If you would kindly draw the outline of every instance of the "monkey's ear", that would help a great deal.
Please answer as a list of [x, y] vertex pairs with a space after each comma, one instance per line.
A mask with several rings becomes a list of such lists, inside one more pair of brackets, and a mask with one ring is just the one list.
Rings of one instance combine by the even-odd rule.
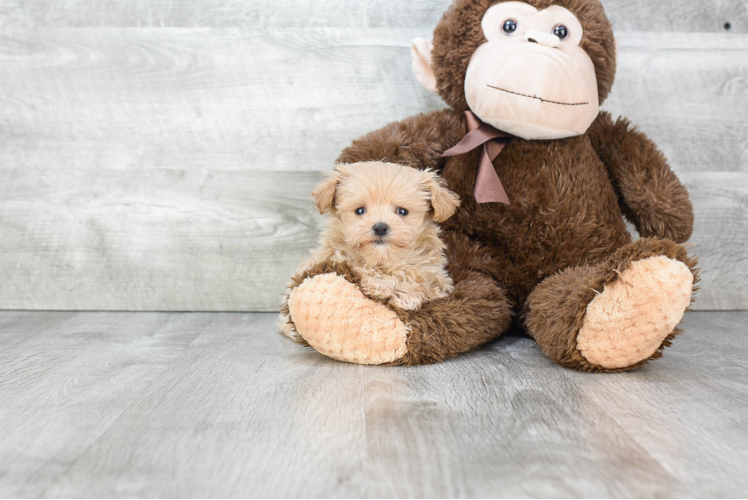
[[315, 206], [320, 213], [323, 214], [333, 208], [336, 191], [336, 189], [342, 178], [342, 165], [337, 165], [333, 171], [326, 174], [326, 178], [319, 184], [312, 193]]
[[411, 52], [412, 58], [412, 65], [415, 75], [424, 88], [434, 93], [437, 91], [436, 78], [432, 66], [432, 54], [433, 46], [432, 42], [426, 40], [421, 38], [415, 38], [412, 42]]
[[426, 185], [430, 192], [430, 201], [434, 213], [433, 218], [436, 222], [441, 222], [449, 219], [460, 205], [460, 200], [458, 195], [448, 189], [445, 180], [437, 175], [432, 170], [426, 170], [422, 172]]

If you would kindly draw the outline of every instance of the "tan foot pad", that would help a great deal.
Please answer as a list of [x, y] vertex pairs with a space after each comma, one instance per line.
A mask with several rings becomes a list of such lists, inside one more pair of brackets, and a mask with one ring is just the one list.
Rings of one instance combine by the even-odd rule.
[[407, 327], [393, 311], [381, 304], [367, 298], [358, 287], [335, 273], [314, 276], [307, 279], [290, 294], [288, 305], [297, 331], [312, 347], [322, 354], [337, 360], [351, 363], [377, 365], [393, 362], [403, 358], [407, 352]]
[[589, 362], [606, 369], [619, 369], [629, 367], [652, 356], [681, 320], [685, 311], [690, 304], [693, 286], [693, 276], [688, 267], [680, 261], [661, 256], [636, 261], [623, 273], [617, 281], [605, 287], [604, 291], [592, 300], [588, 306], [584, 322], [577, 338], [577, 347]]

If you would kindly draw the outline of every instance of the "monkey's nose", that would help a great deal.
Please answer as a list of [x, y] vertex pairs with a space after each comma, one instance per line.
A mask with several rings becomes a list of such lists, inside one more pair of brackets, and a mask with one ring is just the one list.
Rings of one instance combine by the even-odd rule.
[[525, 35], [527, 41], [531, 43], [536, 43], [540, 45], [556, 48], [560, 47], [561, 43], [559, 37], [553, 34], [534, 30], [529, 30]]
[[380, 222], [380, 223], [375, 224], [372, 229], [377, 236], [381, 237], [386, 235], [387, 234], [389, 230], [389, 226], [385, 223]]

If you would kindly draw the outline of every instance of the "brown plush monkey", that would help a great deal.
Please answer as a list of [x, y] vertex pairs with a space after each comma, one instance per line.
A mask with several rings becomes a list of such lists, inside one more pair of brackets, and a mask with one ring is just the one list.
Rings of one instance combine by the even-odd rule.
[[[386, 126], [356, 141], [340, 156], [341, 163], [380, 160], [439, 171], [464, 202], [454, 217], [442, 224], [455, 291], [452, 296], [430, 302], [417, 312], [400, 311], [362, 295], [357, 277], [345, 266], [327, 261], [295, 276], [284, 308], [301, 341], [338, 360], [370, 364], [431, 364], [478, 347], [500, 336], [514, 323], [529, 333], [548, 356], [564, 366], [582, 370], [608, 372], [630, 370], [658, 357], [679, 331], [677, 325], [691, 302], [697, 276], [696, 263], [681, 245], [692, 235], [693, 211], [686, 191], [653, 143], [624, 119], [614, 120], [599, 108], [611, 89], [617, 64], [612, 29], [598, 0], [456, 0], [436, 28], [433, 43], [418, 39], [413, 44], [413, 67], [419, 82], [445, 99], [451, 109], [413, 117]], [[624, 216], [633, 223], [643, 238], [633, 243], [624, 223]]]

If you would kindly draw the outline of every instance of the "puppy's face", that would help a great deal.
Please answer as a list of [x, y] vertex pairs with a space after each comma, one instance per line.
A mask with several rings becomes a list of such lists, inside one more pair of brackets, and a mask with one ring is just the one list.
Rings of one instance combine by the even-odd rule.
[[442, 180], [429, 171], [419, 171], [412, 168], [388, 163], [371, 162], [336, 166], [335, 174], [314, 193], [317, 205], [321, 212], [329, 211], [333, 217], [339, 220], [343, 238], [350, 249], [356, 252], [369, 264], [380, 264], [398, 259], [401, 254], [412, 250], [416, 247], [424, 230], [433, 225], [433, 220], [444, 220], [453, 214], [459, 203], [457, 196], [446, 189]]
[[404, 168], [399, 172], [395, 169], [372, 166], [367, 168], [357, 168], [355, 174], [342, 181], [338, 187], [336, 197], [336, 212], [343, 225], [346, 243], [360, 254], [368, 263], [382, 263], [394, 254], [413, 249], [426, 224], [430, 223], [428, 193], [422, 189], [416, 171], [408, 172]]

